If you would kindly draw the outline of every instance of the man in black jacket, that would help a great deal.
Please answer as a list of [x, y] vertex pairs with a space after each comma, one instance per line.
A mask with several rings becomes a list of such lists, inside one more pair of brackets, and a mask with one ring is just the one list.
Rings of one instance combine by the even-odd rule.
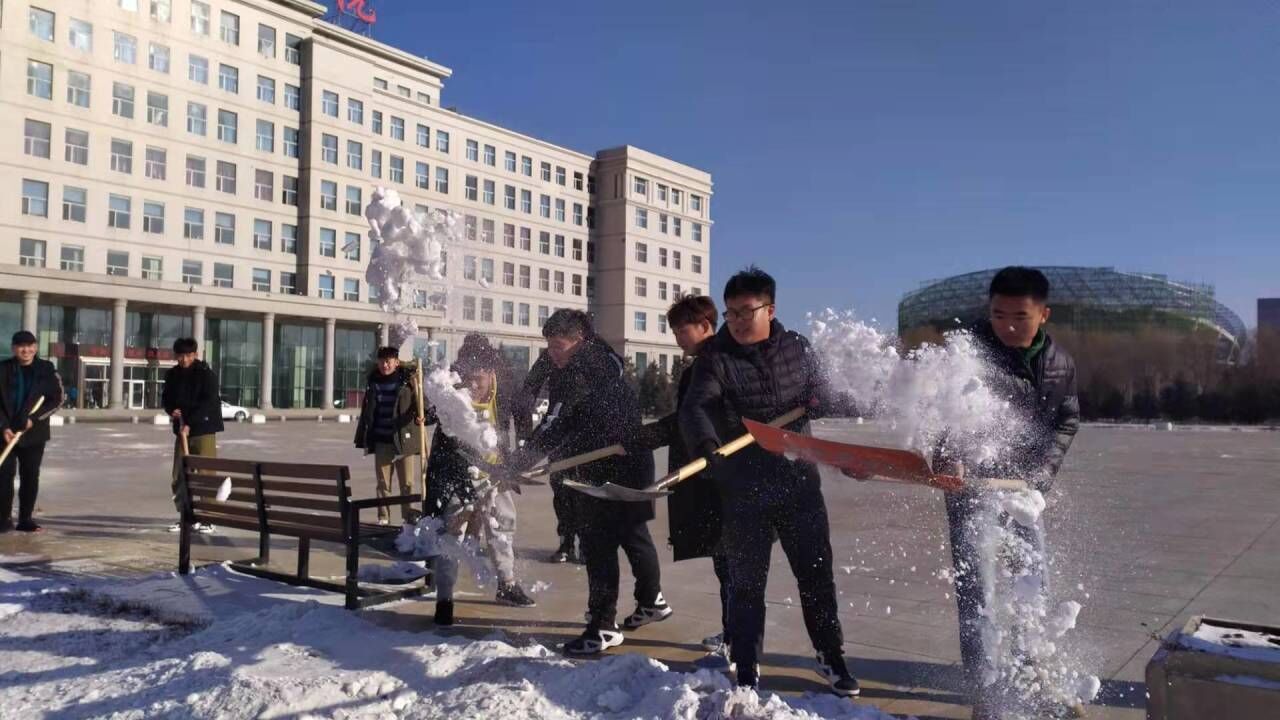
[[[182, 473], [183, 437], [187, 439], [187, 449], [193, 456], [216, 457], [216, 433], [224, 431], [218, 377], [209, 365], [198, 357], [198, 344], [193, 338], [180, 338], [172, 345], [177, 364], [165, 373], [161, 405], [171, 419], [175, 440], [173, 481], [171, 486], [177, 506]], [[212, 525], [198, 524], [196, 530], [206, 533], [214, 531]], [[169, 528], [171, 532], [178, 532], [181, 528], [180, 520]]]
[[[954, 472], [962, 465], [966, 478], [1011, 478], [1025, 480], [1032, 489], [1048, 492], [1079, 427], [1079, 410], [1074, 359], [1043, 330], [1050, 316], [1048, 279], [1038, 269], [1008, 266], [995, 274], [989, 289], [989, 321], [980, 324], [972, 331], [994, 373], [989, 383], [995, 393], [1008, 401], [1024, 427], [1005, 454], [980, 463], [966, 463], [964, 457], [940, 449], [935, 455], [935, 467]], [[983, 568], [974, 541], [972, 522], [979, 510], [979, 494], [976, 488], [945, 496], [954, 569], [961, 652], [967, 684], [974, 695], [975, 717], [996, 717], [995, 708], [988, 708], [981, 688], [984, 651], [980, 626], [983, 610]], [[1040, 534], [1005, 517], [1012, 532], [1034, 547], [1039, 541]]]
[[[708, 472], [704, 472], [676, 486], [668, 499], [669, 539], [675, 561], [710, 556], [720, 588], [721, 614], [721, 631], [702, 640], [703, 647], [708, 650], [707, 663], [728, 664], [728, 653], [724, 629], [728, 627], [728, 561], [720, 545], [721, 505], [719, 494]], [[718, 321], [718, 313], [713, 299], [705, 296], [686, 296], [674, 303], [667, 311], [667, 319], [677, 342], [689, 362], [679, 376], [676, 410], [655, 422], [644, 425], [636, 438], [627, 445], [628, 452], [653, 451], [668, 446], [668, 471], [675, 471], [695, 458], [686, 447], [680, 431], [679, 408], [686, 396], [697, 358], [704, 345], [714, 337]]]
[[[818, 669], [838, 695], [849, 696], [859, 693], [858, 683], [846, 667], [835, 589], [829, 525], [817, 467], [809, 462], [785, 459], [753, 445], [727, 458], [713, 454], [716, 448], [746, 432], [741, 419], [769, 422], [797, 407], [806, 407], [815, 415], [832, 406], [833, 398], [820, 366], [803, 336], [784, 329], [775, 318], [776, 284], [770, 276], [754, 266], [730, 278], [724, 293], [726, 325], [699, 355], [679, 414], [686, 446], [708, 459], [723, 504], [722, 537], [728, 560], [730, 584], [728, 629], [730, 656], [736, 667], [738, 685], [757, 686], [765, 623], [765, 590], [774, 535], [780, 540], [798, 584], [805, 624], [818, 657]], [[787, 427], [794, 432], [808, 432], [808, 419], [802, 419]]]
[[[528, 466], [542, 455], [553, 461], [632, 439], [642, 422], [636, 395], [624, 378], [624, 363], [603, 340], [595, 337], [589, 316], [580, 310], [560, 309], [544, 325], [543, 334], [548, 340], [548, 356], [554, 367], [549, 378], [549, 412], [512, 465], [514, 471]], [[574, 499], [576, 526], [570, 529], [580, 534], [587, 568], [589, 592], [586, 630], [580, 637], [564, 645], [569, 654], [590, 655], [622, 643], [622, 636], [615, 621], [620, 577], [618, 550], [626, 552], [636, 583], [637, 610], [625, 620], [629, 629], [670, 617], [672, 611], [662, 596], [657, 554], [646, 523], [654, 517], [653, 502], [618, 502], [580, 495]], [[610, 457], [565, 471], [563, 475], [599, 485], [608, 482], [636, 488], [650, 484], [654, 478], [652, 454], [642, 453]]]
[[[40, 467], [46, 443], [50, 440], [49, 418], [62, 406], [63, 394], [61, 380], [52, 363], [37, 357], [37, 338], [30, 331], [19, 331], [12, 336], [13, 357], [0, 363], [0, 425], [3, 429], [3, 445], [7, 446], [21, 432], [16, 445], [0, 469], [0, 532], [8, 532], [15, 528], [11, 519], [15, 475], [20, 475], [19, 508], [17, 530], [24, 532], [40, 532], [42, 528], [33, 518], [37, 498]], [[41, 407], [32, 415], [31, 408], [39, 398], [44, 398]]]
[[[557, 474], [550, 482], [553, 495], [553, 510], [556, 516], [559, 544], [556, 550], [549, 556], [548, 561], [552, 563], [581, 562], [581, 555], [575, 545], [578, 523], [576, 516], [578, 493], [563, 487], [563, 474]], [[524, 396], [533, 402], [547, 382], [555, 368], [547, 351], [543, 349], [526, 376], [523, 384]], [[593, 336], [588, 338], [586, 342], [601, 342]], [[528, 440], [528, 433], [521, 433], [520, 439]]]
[[[377, 350], [377, 363], [370, 372], [354, 439], [355, 446], [375, 456], [376, 493], [378, 498], [391, 497], [393, 473], [398, 479], [401, 496], [412, 495], [414, 486], [412, 464], [413, 457], [421, 454], [421, 436], [425, 422], [425, 409], [420, 406], [420, 394], [415, 375], [400, 364], [398, 348], [387, 346]], [[402, 522], [413, 522], [419, 513], [411, 503], [402, 503]], [[384, 506], [378, 506], [378, 524], [387, 525], [390, 521], [390, 510]]]

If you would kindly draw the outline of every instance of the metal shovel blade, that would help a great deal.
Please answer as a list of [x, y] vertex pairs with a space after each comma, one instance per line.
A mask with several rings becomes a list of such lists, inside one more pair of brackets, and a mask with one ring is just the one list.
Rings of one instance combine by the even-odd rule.
[[598, 486], [573, 480], [566, 480], [563, 485], [598, 499], [617, 501], [636, 502], [652, 501], [669, 495], [671, 491], [653, 488], [639, 489], [631, 488], [612, 483], [608, 483]]

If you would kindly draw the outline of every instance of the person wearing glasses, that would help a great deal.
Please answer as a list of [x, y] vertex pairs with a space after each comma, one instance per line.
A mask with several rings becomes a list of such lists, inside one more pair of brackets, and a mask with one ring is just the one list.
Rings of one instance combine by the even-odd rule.
[[[738, 685], [757, 687], [765, 621], [765, 591], [774, 537], [780, 540], [799, 588], [804, 621], [817, 656], [817, 669], [838, 696], [858, 695], [860, 686], [847, 667], [843, 652], [843, 635], [838, 615], [829, 524], [817, 466], [750, 446], [726, 458], [714, 453], [718, 447], [744, 434], [743, 417], [766, 423], [798, 407], [808, 408], [810, 419], [836, 407], [837, 401], [806, 338], [785, 328], [775, 317], [776, 282], [766, 273], [753, 265], [731, 277], [724, 290], [725, 325], [700, 351], [679, 416], [686, 448], [707, 459], [722, 502], [721, 542], [728, 562], [729, 581], [727, 639]], [[808, 433], [808, 417], [786, 426], [791, 431]]]

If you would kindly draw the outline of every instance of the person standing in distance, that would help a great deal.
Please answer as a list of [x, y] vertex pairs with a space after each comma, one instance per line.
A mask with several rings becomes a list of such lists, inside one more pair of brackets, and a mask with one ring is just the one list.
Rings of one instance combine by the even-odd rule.
[[[51, 438], [49, 418], [60, 408], [63, 401], [62, 382], [52, 363], [37, 357], [37, 339], [33, 333], [23, 330], [12, 335], [12, 357], [0, 363], [0, 423], [5, 447], [21, 432], [16, 445], [0, 469], [0, 534], [15, 529], [21, 532], [41, 532], [42, 528], [34, 519], [41, 463], [46, 445]], [[11, 517], [14, 494], [15, 475], [20, 478], [18, 522], [14, 525]], [[31, 409], [38, 398], [44, 398], [41, 406], [33, 415]]]
[[[218, 377], [211, 367], [198, 357], [198, 345], [194, 338], [178, 338], [173, 346], [176, 364], [166, 372], [162, 397], [162, 407], [170, 417], [175, 436], [174, 469], [171, 489], [175, 498], [175, 505], [179, 505], [179, 483], [184, 482], [181, 467], [183, 452], [183, 437], [186, 437], [188, 453], [203, 457], [217, 457], [216, 434], [224, 430]], [[198, 522], [193, 529], [206, 534], [214, 531], [214, 526]], [[181, 531], [181, 520], [170, 526], [170, 532]]]

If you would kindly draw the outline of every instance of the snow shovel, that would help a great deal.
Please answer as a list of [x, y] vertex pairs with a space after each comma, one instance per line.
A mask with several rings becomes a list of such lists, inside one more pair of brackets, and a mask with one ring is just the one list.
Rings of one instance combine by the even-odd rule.
[[[699, 458], [662, 478], [648, 487], [635, 489], [608, 482], [600, 486], [566, 479], [564, 485], [594, 497], [609, 500], [638, 502], [654, 500], [670, 494], [671, 487], [706, 469], [707, 465], [705, 458]], [[726, 444], [717, 449], [716, 453], [726, 458], [737, 451], [756, 443], [755, 437], [749, 432]], [[767, 427], [780, 427], [802, 418], [807, 410], [803, 408], [797, 408], [770, 422]]]
[[615, 444], [566, 458], [530, 470], [517, 476], [524, 484], [542, 484], [546, 481], [540, 478], [555, 473], [612, 456], [626, 454], [622, 445]]
[[[0, 454], [0, 465], [3, 465], [25, 431], [25, 430], [16, 433]], [[42, 396], [36, 399], [27, 413], [28, 418], [37, 412], [39, 408], [43, 405], [44, 397]]]

